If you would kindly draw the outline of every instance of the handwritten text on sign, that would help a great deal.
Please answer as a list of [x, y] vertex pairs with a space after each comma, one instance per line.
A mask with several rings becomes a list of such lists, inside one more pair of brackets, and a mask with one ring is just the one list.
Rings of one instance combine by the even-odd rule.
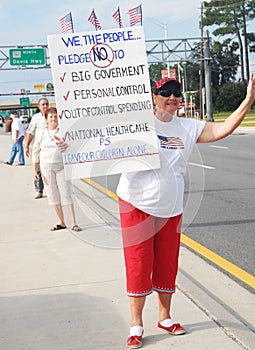
[[110, 30], [49, 36], [48, 39], [52, 69], [61, 134], [69, 146], [63, 156], [67, 178], [71, 179], [83, 177], [88, 177], [132, 171], [153, 169], [160, 167], [159, 162], [157, 138], [154, 129], [154, 117], [144, 37], [142, 27], [134, 27]]

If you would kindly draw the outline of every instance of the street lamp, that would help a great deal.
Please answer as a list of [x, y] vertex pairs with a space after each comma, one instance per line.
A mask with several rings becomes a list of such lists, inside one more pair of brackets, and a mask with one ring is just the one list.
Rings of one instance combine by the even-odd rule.
[[[168, 28], [166, 23], [163, 23], [159, 21], [149, 17], [144, 16], [144, 18], [145, 18], [149, 20], [155, 24], [161, 27], [164, 31], [164, 35], [166, 43], [167, 45], [168, 37]], [[170, 66], [168, 60], [166, 61], [167, 65], [167, 76], [170, 77]]]

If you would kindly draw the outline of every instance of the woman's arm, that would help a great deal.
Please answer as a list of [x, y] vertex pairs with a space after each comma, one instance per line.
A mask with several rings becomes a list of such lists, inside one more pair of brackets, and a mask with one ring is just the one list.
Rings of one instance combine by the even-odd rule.
[[16, 144], [18, 142], [19, 134], [19, 130], [16, 130], [15, 133], [15, 138], [14, 143]]
[[34, 145], [33, 143], [32, 154], [33, 172], [33, 176], [35, 181], [39, 181], [39, 178], [37, 172], [37, 168], [39, 164], [40, 156], [40, 149], [41, 151], [40, 144], [42, 134], [40, 137], [36, 137], [35, 140]]
[[222, 123], [207, 122], [200, 136], [197, 141], [199, 143], [203, 143], [216, 141], [225, 137], [229, 135], [240, 125], [250, 108], [255, 99], [255, 79], [252, 73], [247, 88], [247, 93], [245, 98], [238, 108]]

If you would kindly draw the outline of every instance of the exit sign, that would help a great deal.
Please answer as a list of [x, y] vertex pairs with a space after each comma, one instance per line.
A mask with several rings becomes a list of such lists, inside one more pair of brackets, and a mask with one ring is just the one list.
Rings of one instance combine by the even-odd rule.
[[26, 65], [32, 66], [41, 65], [45, 65], [45, 52], [44, 48], [18, 48], [16, 49], [10, 49], [9, 53], [10, 59], [10, 65], [17, 66], [28, 66]]

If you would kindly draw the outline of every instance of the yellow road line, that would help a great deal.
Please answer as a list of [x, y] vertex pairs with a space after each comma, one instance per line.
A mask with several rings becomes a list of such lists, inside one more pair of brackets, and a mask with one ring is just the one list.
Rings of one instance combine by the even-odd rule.
[[[241, 281], [245, 283], [249, 286], [255, 289], [255, 277], [244, 270], [238, 267], [229, 261], [225, 259], [220, 256], [199, 243], [190, 238], [182, 233], [181, 238], [181, 242], [187, 246], [207, 259], [223, 269]], [[82, 180], [91, 185], [100, 191], [104, 193], [113, 199], [118, 201], [118, 196], [113, 192], [109, 190], [103, 186], [92, 180], [88, 178], [83, 178]]]
[[100, 191], [104, 193], [115, 200], [118, 201], [118, 196], [114, 193], [98, 183], [89, 178], [83, 178], [82, 180], [87, 183], [91, 185]]
[[231, 274], [248, 285], [254, 288], [255, 288], [255, 277], [242, 269], [233, 264], [229, 261], [223, 258], [217, 254], [202, 245], [183, 234], [182, 235], [181, 242], [183, 243], [189, 247], [196, 252], [203, 256], [207, 259]]

